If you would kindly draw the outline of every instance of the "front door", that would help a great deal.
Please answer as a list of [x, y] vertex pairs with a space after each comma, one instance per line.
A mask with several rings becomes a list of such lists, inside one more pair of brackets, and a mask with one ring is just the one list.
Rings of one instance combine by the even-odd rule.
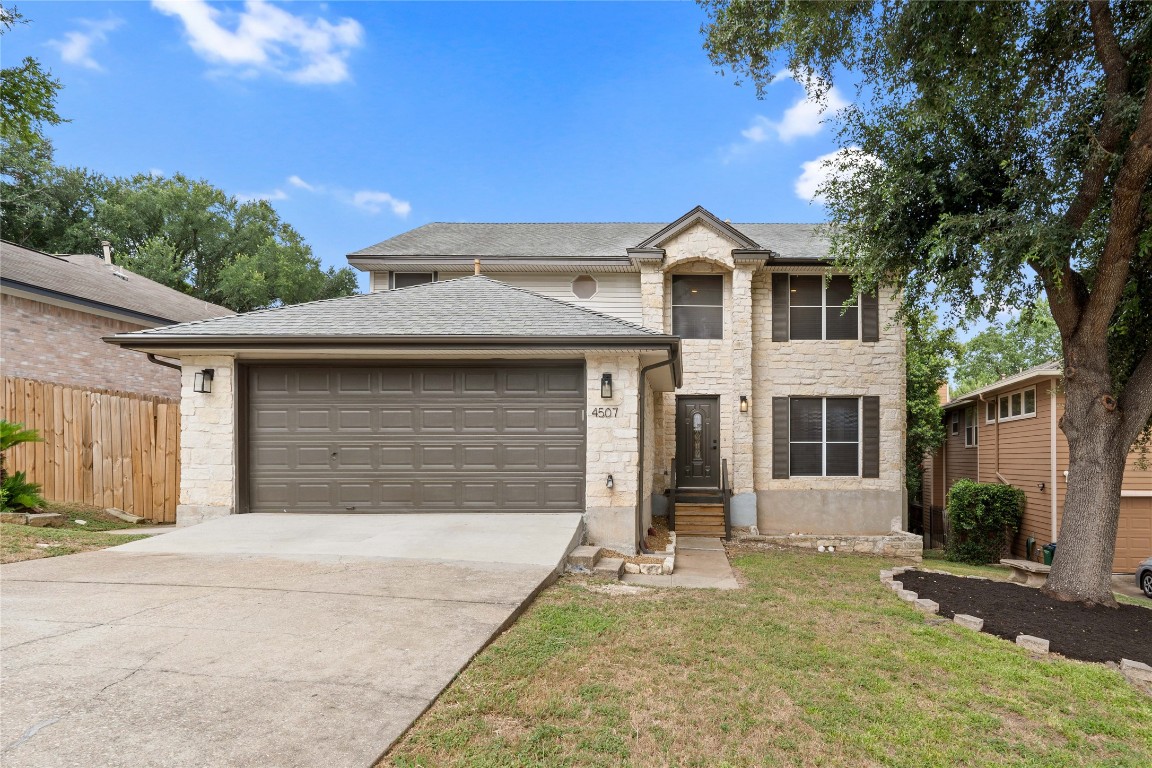
[[719, 397], [682, 397], [677, 399], [676, 468], [676, 482], [678, 487], [719, 487]]

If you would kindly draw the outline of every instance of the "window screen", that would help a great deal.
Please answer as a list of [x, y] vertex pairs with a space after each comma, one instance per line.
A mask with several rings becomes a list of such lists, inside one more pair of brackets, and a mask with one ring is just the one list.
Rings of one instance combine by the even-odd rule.
[[719, 275], [673, 275], [672, 280], [672, 300], [673, 334], [688, 339], [723, 339], [723, 277]]
[[791, 339], [810, 340], [854, 340], [859, 338], [859, 307], [855, 305], [846, 309], [842, 305], [853, 298], [851, 278], [844, 276], [833, 276], [826, 286], [822, 275], [791, 275], [789, 282], [789, 335]]
[[430, 272], [424, 273], [406, 273], [392, 272], [392, 288], [397, 289], [435, 282], [435, 273]]
[[858, 398], [791, 398], [790, 403], [789, 428], [790, 476], [859, 476], [860, 415]]

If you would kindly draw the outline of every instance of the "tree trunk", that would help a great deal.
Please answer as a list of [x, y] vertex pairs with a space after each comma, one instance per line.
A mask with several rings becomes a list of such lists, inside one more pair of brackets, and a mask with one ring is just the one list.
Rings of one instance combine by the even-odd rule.
[[1116, 608], [1111, 583], [1111, 568], [1114, 556], [1122, 481], [1130, 442], [1123, 437], [1123, 417], [1111, 393], [1106, 351], [1098, 349], [1079, 354], [1074, 341], [1065, 351], [1065, 412], [1060, 424], [1069, 444], [1069, 464], [1063, 517], [1060, 528], [1057, 552], [1043, 592], [1058, 599]]

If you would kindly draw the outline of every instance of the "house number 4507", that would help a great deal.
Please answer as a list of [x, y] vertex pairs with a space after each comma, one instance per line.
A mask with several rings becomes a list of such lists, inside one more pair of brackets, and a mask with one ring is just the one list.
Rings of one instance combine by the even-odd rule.
[[618, 416], [618, 407], [593, 407], [590, 412], [593, 417], [604, 418], [612, 418]]

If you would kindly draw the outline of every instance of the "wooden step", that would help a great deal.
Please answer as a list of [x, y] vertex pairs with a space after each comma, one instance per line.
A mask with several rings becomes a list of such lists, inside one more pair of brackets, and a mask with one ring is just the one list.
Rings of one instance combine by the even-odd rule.
[[716, 527], [684, 527], [677, 525], [677, 534], [685, 536], [702, 536], [719, 538], [723, 538], [725, 534], [724, 526]]
[[718, 503], [716, 504], [700, 504], [680, 503], [678, 502], [675, 507], [677, 516], [683, 513], [696, 514], [716, 515], [723, 516], [723, 505]]

